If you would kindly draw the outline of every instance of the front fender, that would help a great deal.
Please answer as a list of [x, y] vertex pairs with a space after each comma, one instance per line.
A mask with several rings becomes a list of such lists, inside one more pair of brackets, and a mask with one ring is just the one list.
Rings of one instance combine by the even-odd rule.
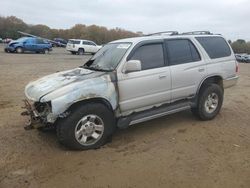
[[[113, 109], [114, 110], [117, 108], [118, 104], [118, 98], [116, 88], [113, 82], [112, 82], [106, 78], [98, 78], [85, 83], [73, 85], [70, 87], [66, 88], [67, 92], [59, 91], [49, 94], [45, 96], [41, 99], [41, 102], [45, 102], [49, 101], [51, 102], [52, 112], [54, 116], [57, 116], [65, 112], [69, 107], [75, 103], [89, 99], [100, 98], [102, 98], [109, 102]], [[64, 93], [64, 94], [59, 96], [60, 93]]]

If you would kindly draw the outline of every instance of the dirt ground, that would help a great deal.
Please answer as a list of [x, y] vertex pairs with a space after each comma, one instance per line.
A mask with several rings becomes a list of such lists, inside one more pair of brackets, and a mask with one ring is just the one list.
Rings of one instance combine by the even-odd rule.
[[25, 96], [23, 91], [25, 86], [29, 81], [54, 72], [76, 67], [84, 63], [90, 56], [75, 56], [68, 53], [62, 48], [57, 48], [50, 54], [7, 54], [3, 52], [3, 47], [0, 47], [0, 188], [19, 187], [129, 187], [169, 187], [173, 188], [177, 187], [238, 188], [250, 188], [250, 64], [240, 64], [240, 79], [237, 86], [226, 90], [224, 104], [220, 114], [212, 121], [203, 122], [194, 118], [189, 110], [133, 126], [125, 130], [118, 130], [113, 137], [113, 141], [100, 149], [85, 151], [70, 151], [58, 144], [55, 132], [41, 132], [37, 130], [24, 131], [24, 119], [20, 116], [22, 103]]

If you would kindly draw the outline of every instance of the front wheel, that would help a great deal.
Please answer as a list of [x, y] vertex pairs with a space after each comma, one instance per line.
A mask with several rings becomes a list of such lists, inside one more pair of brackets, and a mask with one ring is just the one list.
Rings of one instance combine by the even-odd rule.
[[57, 133], [59, 142], [71, 149], [82, 150], [90, 149], [94, 149], [98, 148], [106, 143], [114, 131], [115, 125], [115, 120], [113, 114], [105, 105], [98, 103], [88, 103], [78, 107], [71, 111], [69, 116], [63, 119], [59, 120], [57, 127]]
[[23, 48], [21, 47], [17, 47], [16, 50], [17, 53], [23, 53]]
[[221, 108], [223, 101], [223, 91], [222, 87], [216, 84], [211, 84], [207, 85], [204, 85], [199, 94], [198, 103], [197, 101], [197, 106], [192, 108], [191, 111], [192, 109], [193, 114], [202, 120], [210, 120], [214, 118], [219, 112]]
[[49, 54], [49, 49], [44, 49], [43, 53], [45, 54]]

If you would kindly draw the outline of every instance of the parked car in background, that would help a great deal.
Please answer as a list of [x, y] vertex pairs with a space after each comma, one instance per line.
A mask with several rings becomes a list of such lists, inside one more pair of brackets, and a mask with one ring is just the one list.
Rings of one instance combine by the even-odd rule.
[[246, 63], [250, 63], [250, 55], [245, 55], [244, 58], [244, 62]]
[[3, 38], [3, 43], [6, 43], [7, 44], [11, 42], [13, 40], [9, 38], [5, 38], [4, 40]]
[[84, 53], [88, 53], [95, 54], [102, 46], [97, 45], [97, 44], [92, 41], [87, 40], [75, 39], [69, 39], [66, 47], [66, 50], [71, 52], [72, 54], [76, 54], [83, 55]]
[[43, 53], [50, 53], [48, 52], [52, 50], [52, 45], [44, 40], [39, 38], [31, 37], [22, 37], [17, 40], [11, 41], [5, 48], [5, 52], [13, 52], [22, 53], [26, 51], [30, 51], [38, 53], [42, 52]]
[[66, 46], [68, 42], [67, 40], [60, 38], [54, 38], [55, 43], [51, 44], [54, 46], [59, 47], [66, 47]]
[[245, 62], [245, 59], [243, 55], [241, 54], [235, 54], [236, 60], [239, 62]]

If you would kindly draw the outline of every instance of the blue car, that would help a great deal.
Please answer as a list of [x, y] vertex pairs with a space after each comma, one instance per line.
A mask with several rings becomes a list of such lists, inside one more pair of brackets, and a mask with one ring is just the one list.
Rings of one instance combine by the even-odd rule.
[[31, 37], [24, 37], [20, 38], [18, 40], [12, 41], [5, 47], [5, 52], [13, 52], [22, 53], [26, 51], [29, 51], [38, 53], [42, 52], [43, 53], [50, 53], [48, 52], [52, 50], [52, 45], [49, 43], [43, 40], [43, 39]]

